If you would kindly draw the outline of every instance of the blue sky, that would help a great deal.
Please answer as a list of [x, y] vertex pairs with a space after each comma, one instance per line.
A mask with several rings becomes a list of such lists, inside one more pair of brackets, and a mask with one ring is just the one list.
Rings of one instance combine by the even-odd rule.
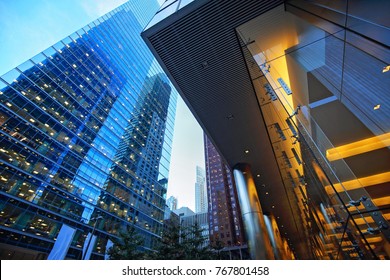
[[[111, 10], [126, 2], [126, 0], [0, 0], [0, 75], [4, 74], [82, 27]], [[172, 195], [179, 198], [179, 207], [186, 206], [194, 210], [195, 203], [194, 199], [195, 193], [194, 187], [196, 176], [196, 164], [204, 168], [203, 134], [202, 130], [180, 97], [178, 102], [169, 181], [168, 188], [168, 197]]]

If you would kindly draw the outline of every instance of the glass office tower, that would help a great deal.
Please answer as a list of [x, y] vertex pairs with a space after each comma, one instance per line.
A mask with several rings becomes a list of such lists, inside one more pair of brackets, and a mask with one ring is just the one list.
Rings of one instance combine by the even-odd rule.
[[[162, 230], [177, 93], [143, 42], [139, 34], [158, 8], [158, 2], [146, 1], [129, 1], [69, 36], [1, 77], [0, 82], [1, 113], [0, 118], [1, 131], [0, 150], [0, 237], [1, 259], [45, 259], [59, 241], [66, 247], [64, 258], [80, 259], [86, 243], [90, 244], [94, 251], [85, 258], [104, 259], [106, 251], [119, 232], [133, 223], [145, 240], [144, 248], [152, 248]], [[95, 236], [86, 242], [87, 236], [90, 232]]]

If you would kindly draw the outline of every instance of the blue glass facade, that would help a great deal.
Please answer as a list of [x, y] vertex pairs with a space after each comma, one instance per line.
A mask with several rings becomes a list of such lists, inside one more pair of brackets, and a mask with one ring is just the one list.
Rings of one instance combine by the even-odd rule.
[[[45, 258], [52, 249], [62, 225], [66, 224], [76, 230], [66, 257], [79, 259], [88, 233], [96, 226], [95, 233], [97, 239], [91, 259], [104, 259], [107, 242], [116, 238], [119, 231], [134, 223], [145, 240], [145, 248], [152, 248], [161, 231], [165, 204], [177, 93], [142, 40], [139, 34], [158, 8], [157, 2], [149, 1], [147, 9], [145, 1], [130, 1], [93, 22], [4, 75], [0, 79], [1, 116], [0, 167], [0, 235], [1, 259], [20, 259]], [[93, 218], [102, 217], [95, 222]]]

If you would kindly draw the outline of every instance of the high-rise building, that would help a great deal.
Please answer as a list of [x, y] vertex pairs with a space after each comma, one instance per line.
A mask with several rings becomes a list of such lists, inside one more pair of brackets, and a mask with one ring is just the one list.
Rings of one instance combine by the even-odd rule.
[[140, 37], [140, 33], [159, 6], [155, 1], [130, 1], [96, 20], [2, 76], [0, 80], [1, 115], [0, 166], [0, 237], [1, 259], [103, 259], [108, 248], [119, 232], [131, 225], [135, 226], [145, 241], [145, 249], [152, 248], [162, 230], [177, 93]]
[[[189, 230], [196, 225], [202, 230], [202, 236], [204, 239], [204, 241], [201, 246], [205, 246], [209, 245], [210, 242], [209, 237], [209, 229], [208, 216], [207, 212], [202, 212], [204, 213], [196, 213], [189, 215], [180, 216], [180, 226], [184, 229], [188, 231]], [[190, 234], [189, 234], [185, 237], [189, 238], [193, 238], [194, 236]]]
[[179, 208], [173, 211], [175, 214], [181, 217], [182, 216], [188, 216], [196, 214], [189, 208], [184, 206], [184, 207]]
[[207, 212], [207, 205], [208, 207], [207, 201], [206, 182], [205, 175], [205, 171], [202, 167], [196, 166], [196, 172], [195, 193], [195, 212], [198, 213], [202, 213]]
[[207, 188], [209, 209], [208, 213], [209, 217], [210, 233], [210, 243], [215, 246], [232, 247], [237, 246], [241, 246], [245, 244], [245, 237], [243, 231], [243, 227], [240, 208], [233, 178], [229, 167], [223, 160], [214, 146], [205, 134], [204, 136], [206, 168]]
[[[205, 240], [203, 244], [203, 246], [205, 246], [209, 244], [209, 229], [208, 216], [207, 212], [199, 213], [194, 213], [190, 208], [186, 207], [182, 207], [173, 211], [179, 217], [181, 230], [188, 230], [196, 224], [203, 230], [202, 232], [202, 236], [203, 236]], [[188, 235], [188, 238], [192, 238], [193, 236]]]
[[170, 210], [172, 211], [177, 209], [178, 201], [179, 200], [175, 197], [171, 196], [167, 199], [166, 203]]
[[142, 36], [199, 122], [210, 140], [232, 170], [251, 257], [257, 259], [390, 259], [390, 213], [390, 105], [390, 42], [388, 12], [390, 8], [390, 1], [252, 0], [232, 0], [226, 1], [206, 0], [188, 1], [166, 1], [143, 32]]

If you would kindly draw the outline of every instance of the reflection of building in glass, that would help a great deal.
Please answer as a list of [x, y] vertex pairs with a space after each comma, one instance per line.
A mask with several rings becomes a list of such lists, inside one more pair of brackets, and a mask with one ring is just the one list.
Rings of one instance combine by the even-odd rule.
[[[50, 258], [62, 258], [79, 259], [88, 233], [96, 226], [92, 241], [93, 252], [90, 257], [94, 259], [104, 259], [106, 249], [119, 231], [134, 223], [140, 233], [145, 239], [145, 248], [152, 247], [162, 230], [176, 99], [176, 92], [138, 35], [159, 5], [150, 1], [148, 9], [138, 9], [139, 5], [145, 5], [144, 1], [133, 1], [125, 4], [93, 22], [4, 75], [0, 78], [1, 117], [0, 168], [1, 179], [0, 222], [1, 259], [22, 259], [46, 258], [51, 251]], [[65, 245], [65, 252], [56, 251], [55, 243]]]
[[195, 212], [198, 213], [207, 212], [207, 198], [206, 185], [205, 174], [205, 170], [198, 166], [196, 168], [196, 172], [195, 193]]
[[167, 199], [166, 203], [169, 209], [172, 211], [177, 209], [178, 201], [179, 200], [175, 197], [171, 196]]
[[177, 229], [181, 228], [180, 227], [180, 217], [175, 213], [168, 208], [167, 208], [165, 212], [164, 219], [164, 230], [172, 230], [172, 228]]
[[171, 1], [161, 8], [142, 35], [198, 120], [209, 138], [233, 171], [245, 230], [252, 259], [390, 259], [390, 213], [390, 130], [390, 78], [390, 42], [388, 14], [390, 7], [389, 1], [348, 1], [265, 0], [261, 1]]
[[204, 136], [205, 150], [206, 168], [208, 199], [209, 209], [210, 241], [212, 245], [226, 247], [241, 246], [245, 244], [245, 238], [243, 232], [243, 228], [240, 208], [238, 202], [236, 190], [232, 175], [229, 167], [223, 160], [207, 136]]

